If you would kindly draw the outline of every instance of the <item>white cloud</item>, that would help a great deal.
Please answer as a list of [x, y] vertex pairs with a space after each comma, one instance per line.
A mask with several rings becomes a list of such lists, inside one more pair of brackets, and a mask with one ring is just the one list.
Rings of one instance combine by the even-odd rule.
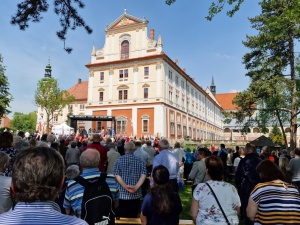
[[235, 90], [233, 89], [228, 92], [232, 93], [236, 93], [241, 91], [239, 90]]

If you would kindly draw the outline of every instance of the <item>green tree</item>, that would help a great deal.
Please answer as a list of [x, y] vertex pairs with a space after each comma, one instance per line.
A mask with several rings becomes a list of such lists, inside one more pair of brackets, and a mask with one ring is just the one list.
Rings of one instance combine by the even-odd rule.
[[[66, 36], [69, 29], [74, 30], [78, 27], [84, 27], [84, 28], [88, 34], [92, 33], [92, 29], [87, 25], [81, 16], [77, 13], [77, 8], [83, 9], [85, 6], [82, 0], [53, 0], [54, 4], [54, 10], [55, 14], [59, 17], [60, 24], [61, 26], [61, 30], [57, 31], [58, 38], [62, 40], [65, 45]], [[17, 12], [12, 16], [11, 23], [15, 25], [18, 25], [21, 30], [24, 30], [29, 27], [29, 22], [40, 22], [43, 18], [41, 14], [47, 12], [49, 8], [49, 0], [25, 0], [18, 4], [17, 5]], [[64, 49], [71, 54], [72, 48], [64, 46]]]
[[[295, 44], [300, 37], [300, 2], [287, 0], [265, 0], [260, 3], [262, 10], [261, 14], [253, 18], [249, 19], [253, 28], [257, 30], [258, 34], [254, 36], [247, 36], [247, 40], [242, 43], [252, 51], [244, 55], [243, 61], [248, 71], [246, 75], [250, 77], [251, 83], [248, 89], [238, 94], [234, 101], [239, 107], [239, 111], [230, 115], [242, 121], [246, 118], [248, 119], [244, 126], [249, 126], [253, 121], [263, 127], [272, 122], [279, 122], [283, 134], [283, 124], [287, 121], [290, 125], [291, 132], [290, 145], [292, 149], [296, 147], [297, 123], [297, 116], [299, 113], [299, 94], [297, 91], [297, 64], [295, 58]], [[253, 120], [253, 115], [258, 111], [258, 116]]]
[[[231, 9], [226, 12], [229, 17], [231, 17], [239, 10], [241, 5], [244, 1], [245, 0], [217, 0], [212, 2], [209, 8], [208, 16], [205, 18], [210, 21], [211, 21], [215, 15], [221, 12], [226, 4], [232, 7]], [[165, 0], [166, 4], [171, 5], [177, 1], [175, 0]]]
[[15, 112], [13, 118], [10, 122], [10, 126], [12, 130], [16, 131], [17, 130], [28, 131], [31, 133], [35, 131], [36, 130], [37, 120], [37, 116], [36, 112], [32, 112], [28, 114], [24, 114], [20, 112]]
[[13, 99], [11, 94], [9, 92], [9, 83], [7, 78], [5, 75], [5, 66], [3, 66], [3, 59], [1, 53], [0, 56], [0, 117], [4, 117], [2, 116], [11, 112], [8, 109], [9, 105], [12, 100]]
[[45, 110], [46, 114], [46, 128], [47, 132], [50, 132], [50, 122], [53, 118], [54, 112], [61, 113], [64, 107], [70, 104], [74, 101], [74, 96], [69, 94], [66, 90], [61, 90], [58, 86], [58, 82], [56, 79], [52, 78], [42, 78], [38, 83], [37, 88], [35, 92], [35, 102], [38, 106], [43, 108]]
[[275, 124], [272, 129], [272, 131], [271, 131], [269, 136], [272, 141], [277, 144], [282, 145], [283, 145], [285, 141], [280, 129], [277, 124]]

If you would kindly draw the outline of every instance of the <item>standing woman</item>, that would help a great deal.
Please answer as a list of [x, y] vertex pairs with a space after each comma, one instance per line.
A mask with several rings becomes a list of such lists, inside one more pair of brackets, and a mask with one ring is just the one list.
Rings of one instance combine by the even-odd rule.
[[182, 211], [182, 207], [180, 198], [178, 194], [174, 192], [170, 192], [171, 186], [169, 186], [169, 172], [167, 168], [163, 165], [159, 165], [154, 168], [152, 174], [153, 183], [153, 187], [150, 194], [149, 192], [144, 198], [142, 206], [141, 215], [140, 217], [142, 225], [179, 225], [179, 216]]
[[209, 180], [205, 183], [199, 183], [193, 192], [193, 196], [191, 210], [191, 215], [195, 224], [199, 225], [211, 224], [226, 225], [228, 224], [235, 225], [239, 224], [238, 214], [241, 204], [236, 188], [232, 185], [228, 183], [223, 181], [224, 169], [223, 163], [220, 157], [215, 156], [211, 156], [205, 159], [206, 168], [206, 172], [208, 176]]
[[285, 178], [283, 173], [277, 165], [269, 159], [263, 161], [258, 164], [256, 169], [259, 174], [260, 178], [263, 183], [260, 183], [256, 185], [251, 194], [248, 202], [247, 211], [247, 216], [253, 221], [255, 225], [266, 224], [300, 224], [300, 197], [298, 189], [293, 185], [289, 184], [284, 181]]
[[13, 147], [13, 135], [9, 132], [4, 132], [0, 134], [0, 151], [3, 152], [4, 152], [9, 155], [9, 162], [8, 166], [4, 172], [5, 176], [11, 176], [13, 164], [15, 160], [18, 150]]

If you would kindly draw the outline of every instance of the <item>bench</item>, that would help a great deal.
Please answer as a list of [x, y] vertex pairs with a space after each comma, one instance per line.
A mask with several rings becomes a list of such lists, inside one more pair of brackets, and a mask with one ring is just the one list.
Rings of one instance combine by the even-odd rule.
[[[141, 223], [140, 218], [121, 218], [117, 220], [115, 220], [115, 224], [138, 224], [140, 225]], [[194, 225], [193, 221], [191, 220], [180, 220], [179, 223], [179, 225]]]

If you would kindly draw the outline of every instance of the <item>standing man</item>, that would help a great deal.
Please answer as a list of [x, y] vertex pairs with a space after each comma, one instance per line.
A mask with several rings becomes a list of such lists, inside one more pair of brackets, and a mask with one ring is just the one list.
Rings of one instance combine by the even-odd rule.
[[[64, 203], [63, 205], [66, 210], [66, 214], [71, 214], [73, 211], [75, 215], [80, 218], [81, 216], [83, 194], [85, 189], [84, 187], [75, 181], [70, 181], [68, 184], [65, 195]], [[98, 166], [100, 159], [100, 155], [98, 151], [94, 149], [88, 149], [82, 153], [80, 157], [80, 165], [83, 171], [80, 176], [89, 181], [90, 182], [94, 182], [100, 177], [101, 173], [99, 170]], [[113, 175], [107, 174], [106, 180], [105, 180], [108, 185], [111, 192], [115, 207], [117, 207], [119, 198], [119, 192], [116, 181]]]
[[115, 143], [110, 143], [109, 145], [109, 149], [110, 149], [107, 153], [108, 158], [107, 173], [109, 173], [113, 174], [114, 166], [117, 159], [121, 156], [116, 150], [117, 149]]
[[200, 183], [206, 182], [208, 180], [208, 176], [206, 174], [206, 169], [205, 160], [208, 155], [208, 150], [204, 148], [200, 148], [198, 151], [197, 156], [197, 160], [199, 161], [194, 162], [193, 165], [192, 169], [188, 177], [189, 179], [193, 180], [192, 190], [192, 194], [197, 185]]
[[146, 142], [146, 147], [144, 148], [145, 152], [147, 152], [149, 156], [149, 164], [150, 164], [147, 168], [148, 177], [151, 174], [153, 166], [153, 162], [156, 152], [153, 147], [152, 148], [151, 141], [149, 140], [147, 141]]
[[292, 172], [292, 183], [300, 189], [300, 148], [297, 148], [294, 150], [295, 158], [292, 158], [289, 163], [291, 174]]
[[100, 144], [101, 138], [99, 134], [94, 134], [93, 137], [93, 143], [87, 146], [87, 150], [88, 148], [92, 149], [96, 149], [100, 154], [100, 159], [98, 167], [100, 172], [105, 172], [105, 165], [107, 162], [107, 152], [105, 148], [105, 147]]
[[136, 150], [134, 152], [134, 156], [135, 156], [140, 159], [144, 162], [146, 166], [150, 165], [150, 158], [147, 152], [143, 149], [140, 141], [136, 141], [135, 144]]
[[11, 209], [13, 204], [10, 192], [11, 181], [11, 177], [9, 177], [5, 176], [4, 171], [5, 171], [7, 167], [9, 162], [9, 158], [8, 154], [5, 153], [0, 151], [0, 214], [8, 211]]
[[59, 152], [51, 148], [45, 147], [38, 147], [22, 150], [17, 156], [13, 167], [12, 180], [15, 201], [18, 202], [13, 210], [0, 214], [0, 225], [13, 225], [36, 224], [50, 225], [57, 224], [88, 225], [85, 221], [75, 217], [62, 214], [58, 205], [54, 201], [60, 193], [64, 180], [64, 174], [65, 170], [64, 165], [64, 161]]
[[253, 144], [247, 143], [245, 147], [245, 158], [241, 159], [238, 165], [237, 170], [235, 174], [235, 181], [236, 185], [241, 201], [241, 216], [245, 221], [245, 225], [252, 225], [253, 223], [246, 215], [246, 210], [251, 191], [252, 191], [256, 184], [258, 184], [260, 180], [259, 175], [256, 170], [256, 166], [260, 163], [261, 159], [258, 156], [256, 152], [255, 147]]
[[131, 141], [126, 143], [125, 143], [124, 147], [125, 151], [125, 155], [121, 156], [115, 163], [114, 172], [115, 177], [117, 181], [120, 192], [119, 209], [117, 216], [120, 217], [136, 218], [140, 212], [141, 206], [140, 200], [142, 196], [141, 186], [144, 182], [146, 178], [147, 171], [146, 170], [146, 165], [143, 161], [136, 157], [135, 157], [133, 153], [135, 149], [135, 144]]
[[[134, 152], [134, 156], [135, 156], [140, 159], [145, 163], [146, 167], [146, 172], [147, 170], [147, 168], [150, 164], [150, 158], [148, 154], [143, 148], [140, 141], [136, 141], [135, 144], [136, 150]], [[144, 197], [147, 193], [147, 192], [149, 185], [149, 180], [146, 178], [144, 182], [141, 187], [142, 191], [142, 196]]]
[[184, 152], [180, 147], [180, 143], [178, 142], [176, 142], [174, 146], [174, 148], [171, 152], [177, 157], [179, 164], [179, 179], [183, 178], [184, 166], [184, 164], [186, 160], [186, 156]]
[[222, 148], [218, 151], [217, 156], [220, 157], [223, 163], [224, 169], [224, 180], [228, 179], [227, 178], [228, 170], [227, 163], [228, 153], [225, 147], [225, 144], [220, 144], [220, 148]]
[[158, 142], [158, 148], [159, 154], [154, 157], [153, 166], [153, 170], [156, 166], [161, 165], [165, 166], [168, 170], [170, 174], [169, 179], [170, 184], [172, 185], [173, 189], [174, 192], [178, 192], [178, 184], [177, 180], [179, 171], [179, 163], [177, 157], [172, 153], [168, 150], [170, 146], [170, 145], [168, 141], [169, 140], [163, 139]]

